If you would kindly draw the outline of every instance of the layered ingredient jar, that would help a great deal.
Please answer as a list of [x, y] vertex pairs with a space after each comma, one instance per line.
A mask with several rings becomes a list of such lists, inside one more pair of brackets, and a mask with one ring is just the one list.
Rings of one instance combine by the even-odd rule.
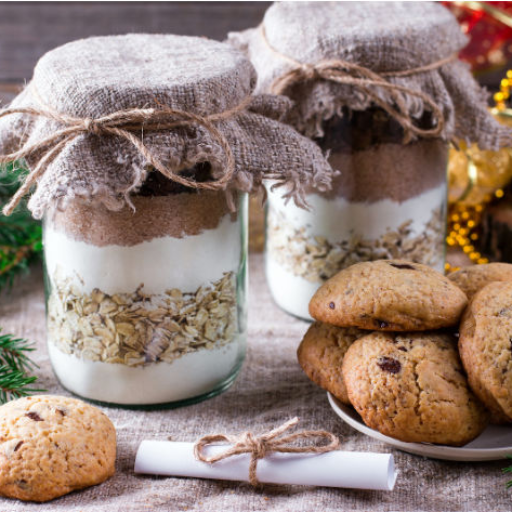
[[341, 269], [361, 261], [398, 258], [425, 264], [444, 272], [447, 189], [446, 171], [449, 141], [454, 137], [467, 138], [488, 147], [497, 147], [509, 138], [487, 112], [483, 93], [464, 64], [457, 60], [457, 52], [465, 45], [465, 38], [452, 14], [439, 4], [396, 2], [302, 2], [298, 4], [276, 3], [268, 9], [260, 26], [243, 32], [230, 34], [230, 42], [247, 53], [258, 72], [257, 91], [288, 96], [294, 105], [284, 120], [319, 144], [338, 174], [329, 192], [306, 190], [307, 210], [300, 210], [269, 189], [266, 222], [266, 269], [268, 285], [277, 304], [291, 314], [310, 320], [308, 302], [318, 287]]
[[[31, 170], [21, 192], [38, 183], [28, 205], [35, 217], [44, 217], [44, 240], [48, 349], [54, 372], [62, 385], [76, 395], [102, 403], [133, 407], [176, 406], [208, 398], [226, 389], [235, 379], [245, 355], [247, 336], [247, 195], [260, 189], [267, 176], [278, 182], [290, 199], [301, 205], [302, 186], [329, 187], [332, 171], [318, 146], [279, 120], [285, 103], [277, 98], [252, 96], [256, 73], [245, 56], [230, 46], [200, 38], [141, 34], [87, 39], [65, 45], [46, 54], [37, 64], [33, 79], [0, 119], [0, 147], [14, 159], [25, 158]], [[302, 166], [293, 172], [289, 171], [298, 160]], [[7, 214], [17, 202], [19, 194], [7, 208]]]
[[275, 301], [285, 310], [299, 317], [308, 318], [308, 302], [320, 285], [340, 270], [357, 262], [384, 259], [405, 259], [433, 266], [440, 271], [444, 271], [445, 239], [445, 224], [447, 201], [446, 167], [448, 147], [442, 140], [418, 140], [409, 144], [401, 144], [401, 129], [382, 111], [347, 112], [344, 116], [331, 119], [325, 136], [317, 141], [330, 155], [329, 160], [332, 166], [342, 171], [334, 180], [332, 190], [326, 193], [311, 192], [306, 196], [311, 210], [300, 209], [291, 204], [285, 204], [281, 197], [269, 190], [266, 220], [266, 267], [267, 279]]
[[144, 184], [139, 193], [131, 198], [135, 212], [128, 206], [117, 212], [82, 204], [71, 204], [62, 212], [54, 211], [44, 221], [44, 241], [47, 287], [47, 313], [48, 349], [52, 363], [62, 385], [78, 395], [111, 403], [145, 404], [175, 402], [217, 393], [229, 385], [236, 376], [244, 357], [246, 344], [247, 194], [241, 194], [237, 212], [229, 212], [223, 192], [206, 191], [201, 194], [190, 190], [154, 195]]

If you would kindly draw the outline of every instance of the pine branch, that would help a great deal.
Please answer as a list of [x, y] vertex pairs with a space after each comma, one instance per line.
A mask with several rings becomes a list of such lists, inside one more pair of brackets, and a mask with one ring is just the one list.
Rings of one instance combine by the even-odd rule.
[[[42, 229], [40, 223], [32, 219], [31, 215], [26, 206], [26, 201], [22, 201], [10, 217], [0, 216], [0, 290], [11, 287], [14, 279], [18, 274], [27, 272], [31, 263], [40, 259], [42, 251]], [[16, 163], [0, 166], [0, 208], [4, 206], [20, 186], [21, 182], [27, 173], [26, 169]]]
[[[11, 287], [15, 276], [23, 272], [27, 272], [31, 263], [40, 258], [42, 250], [42, 229], [40, 223], [33, 220], [26, 206], [26, 201], [22, 201], [10, 217], [0, 216], [0, 290]], [[13, 337], [10, 333], [2, 335], [0, 327], [0, 403], [4, 403], [12, 399], [45, 390], [35, 388], [31, 385], [38, 379], [28, 374], [38, 366], [28, 357], [35, 348], [27, 340]], [[0, 208], [2, 208], [17, 190], [27, 171], [16, 163], [0, 166]]]

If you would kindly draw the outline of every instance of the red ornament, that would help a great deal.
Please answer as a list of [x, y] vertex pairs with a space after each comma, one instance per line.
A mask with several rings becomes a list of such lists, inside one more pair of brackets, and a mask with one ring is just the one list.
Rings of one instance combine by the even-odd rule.
[[470, 2], [442, 2], [457, 18], [463, 31], [469, 36], [470, 42], [460, 53], [460, 58], [470, 63], [474, 71], [485, 71], [505, 65], [512, 56], [512, 2], [505, 1], [485, 2]]

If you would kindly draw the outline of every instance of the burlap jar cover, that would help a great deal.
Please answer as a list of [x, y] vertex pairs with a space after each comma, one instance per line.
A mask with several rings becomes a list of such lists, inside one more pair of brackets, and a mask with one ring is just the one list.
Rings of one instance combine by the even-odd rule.
[[[456, 54], [467, 42], [452, 14], [441, 5], [433, 2], [309, 2], [293, 3], [284, 2], [271, 5], [259, 27], [228, 35], [230, 42], [247, 53], [258, 72], [257, 93], [277, 92], [286, 95], [295, 102], [287, 120], [312, 139], [323, 135], [323, 122], [341, 111], [341, 107], [347, 106], [352, 110], [365, 110], [373, 104], [388, 108], [389, 113], [409, 126], [411, 138], [426, 136], [465, 139], [479, 144], [481, 148], [496, 149], [512, 142], [511, 131], [498, 124], [487, 111], [487, 94], [474, 80], [467, 65], [456, 59]], [[438, 128], [429, 133], [418, 132], [415, 121], [425, 110], [433, 112]]]
[[259, 27], [229, 35], [229, 41], [248, 55], [258, 72], [257, 92], [286, 95], [294, 104], [284, 119], [328, 152], [331, 166], [340, 172], [329, 193], [307, 190], [311, 213], [300, 212], [270, 192], [266, 231], [266, 254], [268, 282], [277, 303], [293, 314], [308, 318], [308, 301], [318, 286], [341, 269], [360, 261], [395, 258], [406, 259], [444, 270], [447, 142], [454, 139], [465, 139], [493, 149], [512, 143], [511, 131], [496, 122], [487, 109], [486, 94], [473, 79], [467, 66], [458, 60], [456, 54], [467, 42], [452, 14], [441, 5], [429, 2], [284, 2], [271, 5]]
[[[155, 168], [171, 180], [193, 188], [250, 192], [258, 189], [266, 176], [286, 185], [285, 194], [303, 204], [303, 186], [312, 184], [321, 188], [328, 187], [331, 170], [318, 148], [279, 121], [289, 106], [285, 100], [266, 96], [251, 96], [256, 82], [255, 72], [248, 60], [229, 46], [205, 39], [164, 35], [133, 34], [124, 36], [92, 38], [69, 43], [44, 55], [35, 67], [33, 78], [22, 93], [0, 115], [0, 148], [2, 162], [25, 158], [32, 172], [20, 195], [26, 192], [31, 184], [37, 183], [37, 188], [28, 203], [33, 215], [39, 219], [50, 206], [62, 207], [75, 197], [102, 202], [110, 210], [119, 210], [145, 180], [149, 168]], [[192, 180], [180, 176], [180, 172], [200, 162], [209, 162], [213, 182], [199, 185]], [[4, 210], [10, 212], [16, 201]]]

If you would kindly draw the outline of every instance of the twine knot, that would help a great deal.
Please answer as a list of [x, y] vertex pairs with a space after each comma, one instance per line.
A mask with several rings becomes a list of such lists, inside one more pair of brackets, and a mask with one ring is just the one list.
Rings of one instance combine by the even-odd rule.
[[[194, 446], [194, 453], [197, 460], [209, 463], [214, 463], [239, 454], [250, 454], [249, 475], [249, 481], [251, 485], [256, 486], [260, 483], [257, 477], [257, 462], [270, 453], [312, 453], [319, 454], [337, 450], [341, 444], [338, 437], [326, 431], [301, 431], [284, 436], [285, 432], [298, 424], [299, 420], [296, 416], [275, 429], [257, 436], [250, 432], [245, 432], [238, 436], [222, 434], [207, 435], [199, 439]], [[203, 452], [206, 446], [220, 443], [231, 443], [231, 447], [216, 455], [208, 457]], [[322, 445], [315, 444], [307, 446], [294, 446], [290, 443], [299, 439], [303, 440], [312, 438], [322, 438], [328, 440], [328, 444]]]
[[83, 121], [83, 126], [85, 131], [92, 134], [97, 135], [101, 135], [102, 133], [101, 125], [94, 119], [90, 118], [85, 118]]

